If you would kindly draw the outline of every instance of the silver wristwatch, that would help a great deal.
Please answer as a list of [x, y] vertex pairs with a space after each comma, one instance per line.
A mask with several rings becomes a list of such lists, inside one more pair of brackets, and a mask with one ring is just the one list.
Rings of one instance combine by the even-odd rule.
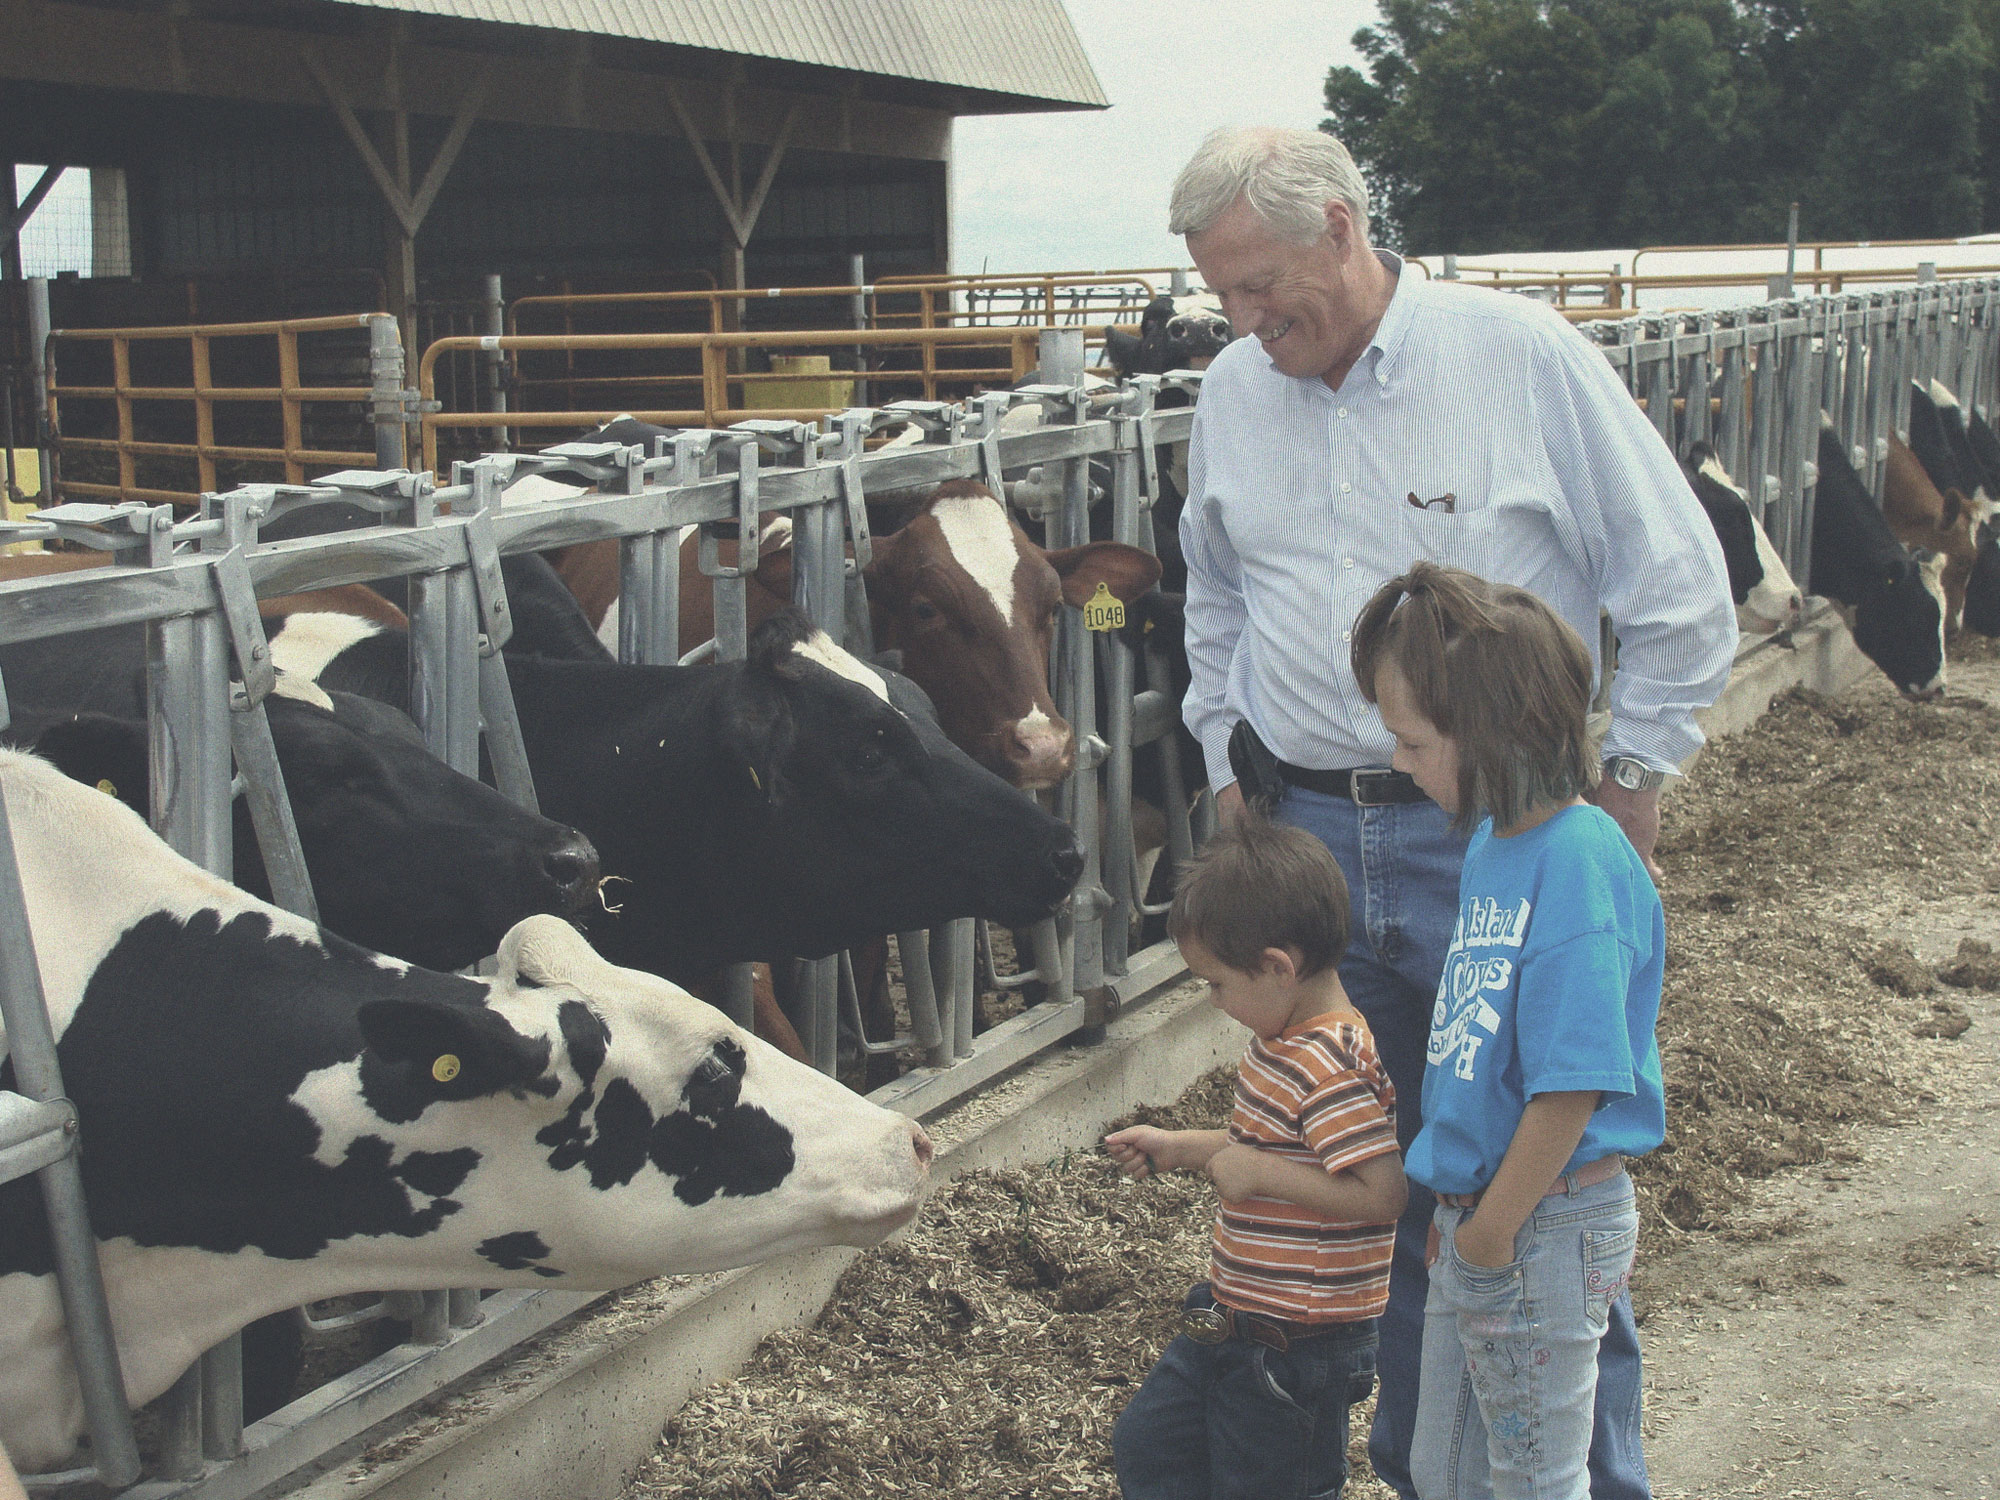
[[1633, 792], [1650, 790], [1661, 785], [1667, 776], [1666, 772], [1650, 768], [1636, 758], [1619, 755], [1606, 762], [1604, 768], [1605, 774], [1620, 787]]

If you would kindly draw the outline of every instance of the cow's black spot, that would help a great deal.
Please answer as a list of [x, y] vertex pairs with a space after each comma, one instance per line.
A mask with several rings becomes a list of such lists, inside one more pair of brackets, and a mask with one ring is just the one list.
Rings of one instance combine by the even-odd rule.
[[585, 1088], [579, 1093], [563, 1116], [544, 1127], [535, 1137], [538, 1144], [553, 1148], [547, 1163], [556, 1171], [566, 1170], [578, 1164], [590, 1140], [590, 1128], [583, 1119], [596, 1098], [592, 1089]]
[[520, 1230], [488, 1238], [479, 1244], [477, 1253], [503, 1270], [521, 1270], [546, 1257], [550, 1252], [539, 1234], [531, 1230]]
[[586, 1088], [592, 1087], [607, 1054], [610, 1033], [607, 1025], [585, 1005], [576, 1001], [563, 1001], [558, 1008], [558, 1023], [571, 1063]]
[[412, 1187], [433, 1197], [445, 1195], [457, 1189], [480, 1160], [480, 1153], [472, 1148], [465, 1147], [443, 1152], [411, 1151], [395, 1169], [396, 1175]]
[[[359, 1057], [364, 1047], [355, 1013], [369, 1001], [419, 999], [440, 1005], [484, 1008], [487, 986], [448, 975], [385, 969], [361, 950], [325, 934], [322, 946], [273, 934], [268, 916], [249, 912], [227, 920], [211, 909], [181, 920], [166, 911], [150, 914], [125, 931], [99, 965], [58, 1045], [64, 1084], [82, 1120], [82, 1174], [98, 1236], [130, 1238], [141, 1246], [186, 1246], [227, 1254], [254, 1248], [276, 1258], [304, 1259], [347, 1237], [427, 1235], [460, 1205], [428, 1193], [454, 1171], [449, 1151], [417, 1168], [417, 1188], [392, 1164], [393, 1148], [379, 1135], [357, 1139], [330, 1165], [314, 1158], [323, 1136], [316, 1119], [292, 1098], [307, 1075]], [[24, 1179], [0, 1186], [0, 1273], [49, 1274], [53, 1267], [38, 1186]], [[11, 1067], [0, 1065], [0, 1088], [14, 1087]]]
[[644, 1164], [648, 1154], [648, 1133], [653, 1124], [652, 1111], [632, 1083], [621, 1077], [612, 1079], [607, 1085], [594, 1114], [595, 1138], [583, 1154], [583, 1161], [590, 1171], [592, 1187], [600, 1190], [629, 1182]]
[[705, 1203], [718, 1193], [728, 1196], [747, 1196], [769, 1191], [783, 1181], [794, 1164], [791, 1133], [763, 1110], [738, 1103], [746, 1057], [741, 1045], [724, 1038], [692, 1072], [683, 1089], [682, 1108], [660, 1119], [653, 1128], [648, 1154], [661, 1173], [676, 1178], [675, 1194], [690, 1205]]

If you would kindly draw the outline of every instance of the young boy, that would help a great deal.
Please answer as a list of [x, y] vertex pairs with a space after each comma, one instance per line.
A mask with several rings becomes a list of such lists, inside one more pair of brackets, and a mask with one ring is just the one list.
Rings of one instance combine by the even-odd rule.
[[1182, 876], [1168, 925], [1192, 973], [1210, 984], [1211, 1001], [1254, 1033], [1238, 1068], [1234, 1109], [1228, 1130], [1172, 1131], [1137, 1125], [1105, 1137], [1108, 1154], [1135, 1178], [1173, 1169], [1204, 1170], [1220, 1190], [1209, 1280], [1189, 1292], [1177, 1334], [1115, 1426], [1113, 1456], [1125, 1500], [1274, 1500], [1337, 1497], [1345, 1483], [1348, 1409], [1372, 1390], [1378, 1316], [1386, 1302], [1394, 1228], [1408, 1191], [1396, 1145], [1394, 1094], [1363, 1018], [1350, 1004], [1336, 972], [1350, 931], [1346, 883], [1323, 843], [1303, 832], [1247, 815], [1221, 831]]

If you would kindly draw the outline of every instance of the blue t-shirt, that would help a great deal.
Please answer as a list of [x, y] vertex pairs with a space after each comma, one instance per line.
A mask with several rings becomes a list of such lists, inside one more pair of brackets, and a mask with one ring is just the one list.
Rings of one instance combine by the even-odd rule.
[[1664, 1140], [1664, 1098], [1655, 1029], [1660, 1002], [1664, 947], [1663, 907], [1643, 864], [1614, 819], [1594, 805], [1565, 809], [1535, 828], [1509, 838], [1495, 838], [1489, 818], [1470, 840], [1461, 878], [1459, 913], [1435, 1004], [1421, 1095], [1422, 1128], [1406, 1156], [1407, 1174], [1439, 1192], [1475, 1193], [1492, 1181], [1529, 1099], [1541, 1093], [1595, 1090], [1602, 1096], [1568, 1169], [1616, 1152], [1635, 1158]]

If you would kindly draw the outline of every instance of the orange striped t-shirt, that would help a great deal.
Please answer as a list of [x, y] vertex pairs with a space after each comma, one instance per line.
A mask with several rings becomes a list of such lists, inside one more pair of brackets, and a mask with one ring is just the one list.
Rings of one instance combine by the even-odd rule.
[[[1396, 1149], [1395, 1094], [1365, 1023], [1353, 1012], [1315, 1018], [1268, 1041], [1253, 1037], [1239, 1066], [1229, 1138], [1335, 1173]], [[1218, 1207], [1211, 1258], [1211, 1282], [1217, 1301], [1236, 1309], [1303, 1323], [1351, 1321], [1379, 1316], [1386, 1306], [1394, 1223], [1339, 1223], [1273, 1198], [1256, 1197]]]

